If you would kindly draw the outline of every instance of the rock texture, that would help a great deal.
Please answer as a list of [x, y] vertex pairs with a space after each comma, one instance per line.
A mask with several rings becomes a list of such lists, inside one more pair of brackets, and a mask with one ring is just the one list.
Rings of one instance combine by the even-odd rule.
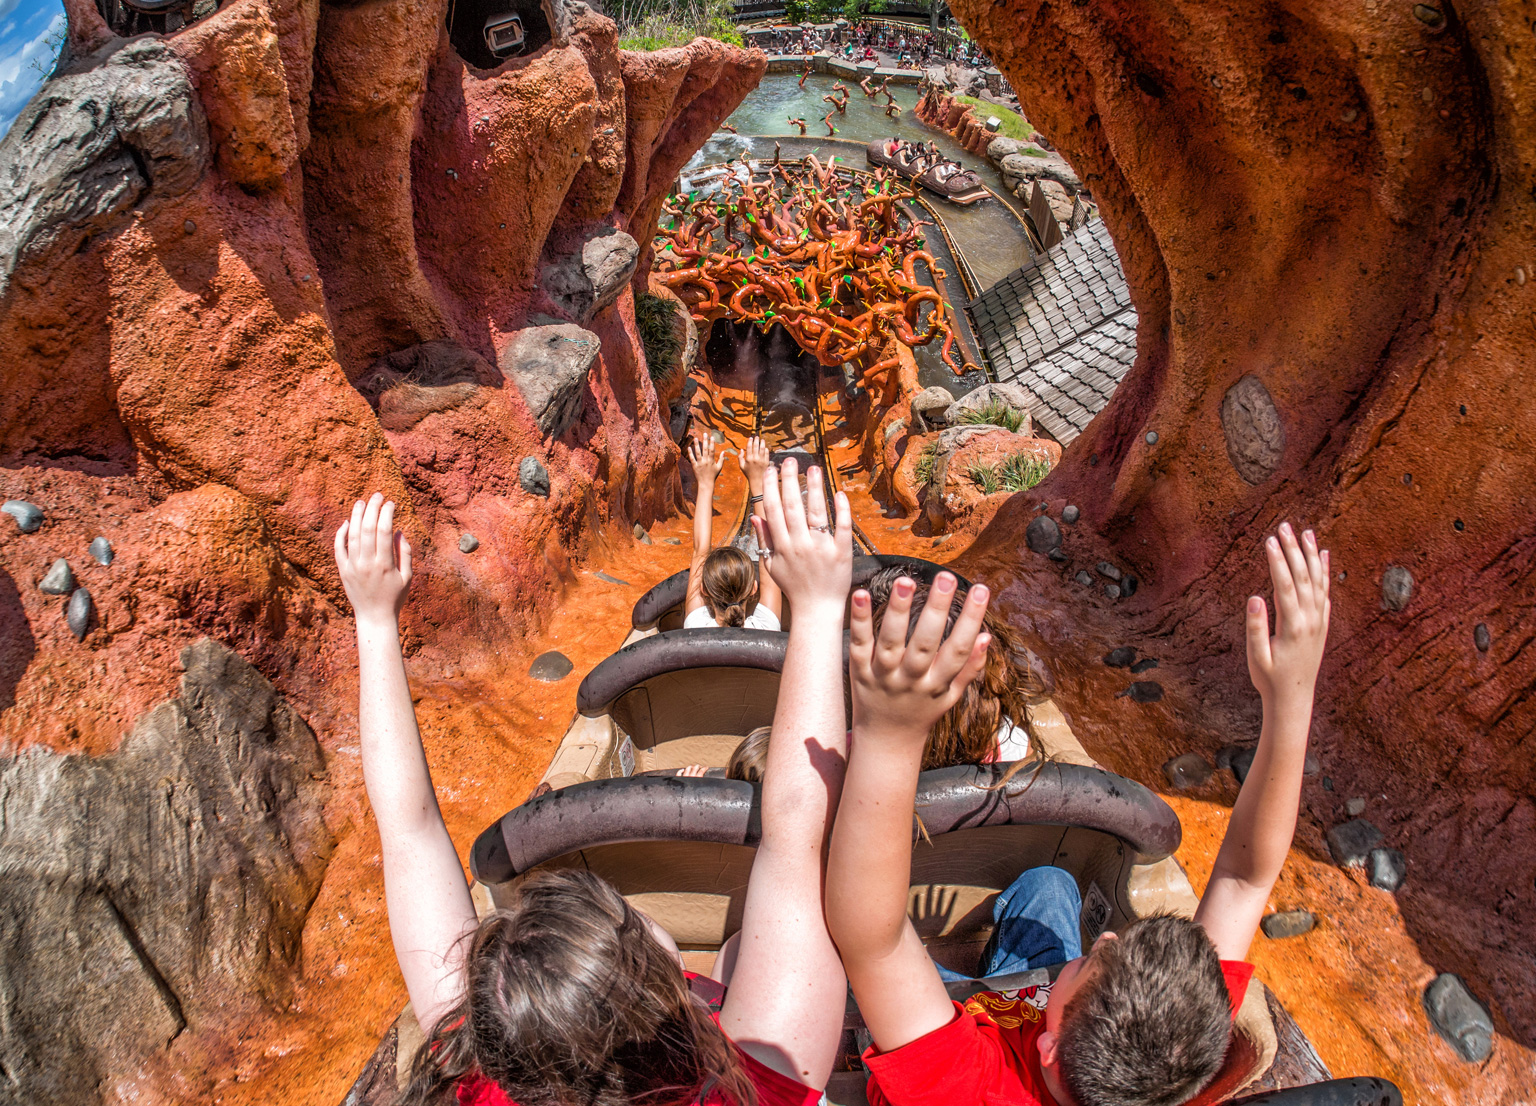
[[102, 757], [70, 757], [35, 748], [0, 764], [0, 1016], [0, 1045], [10, 1094], [23, 1100], [82, 1105], [103, 1101], [103, 1089], [135, 1077], [183, 1034], [216, 1028], [249, 1004], [285, 1007], [301, 955], [300, 935], [333, 844], [321, 814], [328, 789], [321, 750], [314, 734], [260, 673], [222, 645], [205, 638], [184, 650], [180, 694], [144, 715], [118, 751]]
[[[66, 957], [55, 945], [73, 939], [87, 968], [54, 990], [55, 1007], [0, 1016], [1, 1069], [35, 1101], [208, 1101], [268, 1046], [320, 868], [318, 751], [293, 770], [268, 760], [303, 724], [272, 706], [273, 727], [227, 749], [219, 714], [201, 721], [190, 690], [124, 741], [137, 719], [171, 692], [181, 650], [207, 634], [239, 654], [201, 697], [288, 695], [331, 751], [356, 749], [347, 702], [349, 609], [332, 565], [331, 538], [354, 498], [377, 489], [396, 500], [417, 561], [405, 632], [409, 650], [471, 666], [534, 633], [603, 525], [651, 524], [679, 495], [671, 395], [658, 397], [634, 326], [633, 294], [662, 195], [680, 167], [762, 75], [763, 55], [708, 41], [627, 59], [611, 22], [580, 3], [548, 0], [550, 40], [490, 70], [465, 65], [445, 32], [446, 0], [233, 0], [173, 33], [118, 39], [87, 0], [70, 0], [65, 60], [0, 144], [0, 501], [9, 504], [0, 531], [0, 746], [30, 751], [9, 770], [1, 864], [12, 864], [22, 797], [46, 816], [40, 780], [89, 778], [91, 817], [58, 830], [48, 878], [4, 898], [41, 912], [12, 918], [3, 1001], [40, 1002], [49, 980], [14, 974]], [[505, 352], [549, 315], [587, 320], [582, 372], [534, 403], [499, 371]], [[134, 806], [135, 787], [182, 820], [153, 823], [163, 853], [134, 875], [153, 811]], [[37, 590], [44, 569], [64, 557], [77, 580], [67, 599]], [[219, 1040], [213, 1004], [270, 1011]], [[52, 1039], [59, 1087], [37, 1085], [35, 1059]], [[78, 928], [49, 932], [53, 924], [71, 894], [85, 904]], [[203, 964], [183, 968], [173, 928], [202, 945]], [[148, 1064], [178, 1032], [178, 1065]], [[334, 812], [340, 825], [357, 817], [355, 787]], [[540, 279], [574, 258], [568, 281]], [[241, 771], [267, 775], [237, 795]], [[71, 1030], [72, 1005], [96, 1021]], [[482, 543], [473, 555], [458, 552], [465, 533]]]
[[[1221, 703], [1248, 730], [1250, 711], [1229, 697], [1247, 684], [1231, 598], [1263, 591], [1262, 533], [1283, 519], [1316, 527], [1333, 560], [1332, 627], [1313, 735], [1340, 792], [1366, 795], [1414, 874], [1395, 899], [1425, 961], [1467, 980], [1529, 1065], [1536, 1034], [1536, 893], [1528, 858], [1536, 847], [1536, 652], [1525, 646], [1536, 610], [1536, 546], [1530, 489], [1536, 485], [1536, 394], [1528, 386], [1528, 352], [1536, 338], [1536, 226], [1529, 217], [1536, 139], [1528, 71], [1536, 62], [1530, 25], [1493, 2], [1340, 6], [1320, 1], [1219, 9], [1188, 0], [1144, 3], [954, 0], [952, 10], [1008, 77], [1026, 113], [1076, 169], [1113, 234], [1138, 314], [1138, 358], [1107, 408], [1070, 447], [1050, 479], [1050, 495], [1083, 506], [1084, 520], [1142, 583], [1118, 608], [1190, 666], [1191, 700]], [[1004, 504], [972, 555], [978, 563], [1018, 554], [1031, 506], [1022, 495]], [[1223, 400], [1248, 376], [1263, 384], [1276, 418], [1252, 405], [1223, 419]], [[1434, 1100], [1518, 1101], [1479, 1094], [1440, 1069], [1422, 1093]], [[1413, 596], [1381, 590], [1389, 564], [1411, 573]], [[1229, 427], [1247, 422], [1248, 438], [1229, 454]], [[1507, 1088], [1530, 1083], [1506, 1067]]]

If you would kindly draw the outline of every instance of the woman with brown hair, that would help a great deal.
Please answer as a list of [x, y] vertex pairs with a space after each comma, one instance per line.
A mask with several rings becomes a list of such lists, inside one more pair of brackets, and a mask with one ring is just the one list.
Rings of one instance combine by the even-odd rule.
[[771, 479], [764, 485], [764, 514], [754, 524], [775, 578], [806, 617], [791, 631], [760, 800], [761, 837], [742, 907], [739, 952], [718, 1015], [692, 993], [673, 941], [599, 877], [581, 871], [534, 874], [520, 883], [511, 905], [479, 919], [432, 787], [401, 652], [398, 624], [411, 574], [411, 548], [393, 526], [394, 506], [378, 495], [356, 503], [334, 539], [338, 570], [355, 614], [359, 654], [359, 731], [364, 782], [379, 831], [389, 928], [412, 1008], [426, 1035], [401, 1103], [410, 1106], [816, 1106], [839, 1050], [847, 983], [822, 917], [823, 860], [846, 752], [842, 683], [842, 628], [852, 569], [851, 518], [846, 496], [837, 496], [834, 526], [819, 490], [802, 506], [794, 461], [787, 461], [781, 491]]
[[[1033, 741], [1027, 706], [1046, 697], [1044, 681], [1026, 662], [1027, 652], [1014, 628], [988, 611], [984, 627], [990, 639], [982, 672], [968, 685], [956, 704], [931, 728], [923, 753], [922, 770], [967, 764], [1018, 763], [1032, 757], [1043, 760], [1044, 752], [1038, 741]], [[893, 584], [908, 575], [900, 566], [884, 568], [867, 582], [877, 623], [883, 618]], [[968, 590], [958, 587], [951, 601], [946, 632], [951, 631], [964, 606]], [[918, 608], [928, 600], [929, 586], [916, 583], [913, 603]]]
[[[689, 441], [688, 453], [697, 481], [693, 533], [693, 551], [686, 594], [684, 628], [737, 627], [775, 631], [781, 630], [782, 594], [770, 574], [759, 572], [759, 565], [733, 544], [714, 549], [712, 539], [714, 485], [728, 451], [722, 450], [717, 457], [707, 440], [695, 437]], [[748, 480], [750, 513], [761, 516], [766, 474], [771, 471], [769, 451], [761, 438], [752, 437], [741, 452], [739, 463]]]

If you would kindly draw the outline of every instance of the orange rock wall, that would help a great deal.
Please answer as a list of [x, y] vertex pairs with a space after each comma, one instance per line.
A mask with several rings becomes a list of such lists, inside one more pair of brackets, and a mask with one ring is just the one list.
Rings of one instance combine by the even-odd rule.
[[[1396, 901], [1426, 970], [1458, 971], [1493, 1008], [1504, 1063], [1526, 1065], [1536, 1036], [1536, 686], [1536, 537], [1531, 490], [1536, 481], [1536, 398], [1528, 362], [1536, 324], [1536, 229], [1532, 216], [1536, 136], [1529, 74], [1536, 62], [1531, 13], [1493, 2], [1252, 5], [954, 0], [953, 9], [1017, 89], [1024, 109], [1072, 163], [1110, 223], [1139, 314], [1139, 360], [1106, 410], [1070, 448], [1040, 495], [1082, 507], [1085, 524], [1144, 581], [1141, 592], [1115, 609], [1128, 637], [1143, 633], [1189, 668], [1196, 717], [1239, 738], [1257, 736], [1234, 603], [1261, 586], [1258, 542], [1283, 518], [1317, 527], [1335, 566], [1332, 645], [1324, 666], [1314, 740], [1337, 794], [1308, 793], [1319, 825], [1341, 822], [1342, 795], [1370, 796], [1372, 817], [1408, 855], [1410, 879]], [[1272, 395], [1285, 443], [1271, 474], [1250, 485], [1229, 461], [1221, 407], [1230, 388], [1250, 374]], [[1034, 496], [1016, 496], [980, 540], [977, 556], [1019, 557]], [[1380, 585], [1389, 564], [1408, 568], [1416, 584], [1405, 608], [1387, 609]], [[1071, 607], [1068, 578], [1043, 601]], [[1476, 1101], [1508, 1101], [1516, 1077]], [[1437, 1062], [1460, 1071], [1447, 1048], [1435, 1041]], [[1474, 642], [1480, 623], [1491, 638], [1485, 653]]]
[[[211, 167], [190, 190], [167, 198], [151, 192], [118, 223], [48, 265], [21, 262], [0, 304], [0, 499], [28, 499], [46, 511], [41, 530], [28, 534], [0, 515], [0, 735], [7, 744], [93, 753], [114, 749], [136, 717], [175, 690], [180, 649], [207, 633], [247, 656], [293, 701], [335, 758], [353, 723], [351, 624], [331, 556], [332, 535], [354, 498], [379, 489], [401, 503], [401, 522], [419, 551], [407, 640], [451, 669], [491, 659], [546, 623], [598, 526], [649, 522], [675, 505], [677, 453], [643, 358], [629, 287], [585, 324], [602, 340], [573, 428], [545, 440], [521, 394], [496, 371], [496, 358], [518, 331], [557, 309], [539, 287], [541, 266], [574, 250], [595, 227], [626, 230], [648, 245], [661, 196], [683, 162], [759, 80], [763, 55], [705, 41], [637, 58], [619, 52], [613, 23], [579, 3], [566, 4], [556, 42], [489, 72], [466, 67], [444, 31], [448, 0], [378, 0], [350, 6], [311, 0], [237, 0], [163, 42], [188, 73], [211, 139]], [[431, 339], [453, 343], [480, 361], [469, 399], [389, 430], [356, 385], [379, 357]], [[65, 626], [62, 602], [35, 587], [55, 557], [65, 557], [94, 598], [97, 617], [79, 643]], [[69, 0], [70, 48], [77, 59], [116, 43], [89, 0]], [[547, 500], [521, 488], [518, 464], [531, 455], [548, 467]], [[111, 539], [117, 559], [104, 569], [85, 554], [97, 534]], [[340, 798], [336, 821], [356, 815], [354, 791]], [[211, 1038], [177, 1047], [224, 1053]], [[475, 553], [459, 552], [464, 532], [479, 538]]]

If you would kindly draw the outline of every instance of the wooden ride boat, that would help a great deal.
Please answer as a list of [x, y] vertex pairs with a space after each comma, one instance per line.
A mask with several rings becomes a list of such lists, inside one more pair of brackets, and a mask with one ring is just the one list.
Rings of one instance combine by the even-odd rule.
[[866, 152], [867, 161], [872, 166], [885, 168], [937, 195], [957, 204], [968, 205], [987, 198], [991, 194], [974, 171], [965, 169], [955, 161], [941, 157], [933, 147], [914, 146], [895, 139], [878, 139], [868, 144]]

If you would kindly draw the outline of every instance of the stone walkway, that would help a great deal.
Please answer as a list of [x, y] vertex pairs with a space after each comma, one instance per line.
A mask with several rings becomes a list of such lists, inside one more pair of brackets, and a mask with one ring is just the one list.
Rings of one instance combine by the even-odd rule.
[[976, 298], [969, 306], [978, 338], [985, 348], [998, 381], [1020, 384], [1037, 400], [1031, 416], [1064, 446], [1070, 443], [1104, 407], [1136, 357], [1136, 316], [1122, 269], [1105, 223], [1099, 218], [1068, 236], [1050, 255], [1035, 258]]

